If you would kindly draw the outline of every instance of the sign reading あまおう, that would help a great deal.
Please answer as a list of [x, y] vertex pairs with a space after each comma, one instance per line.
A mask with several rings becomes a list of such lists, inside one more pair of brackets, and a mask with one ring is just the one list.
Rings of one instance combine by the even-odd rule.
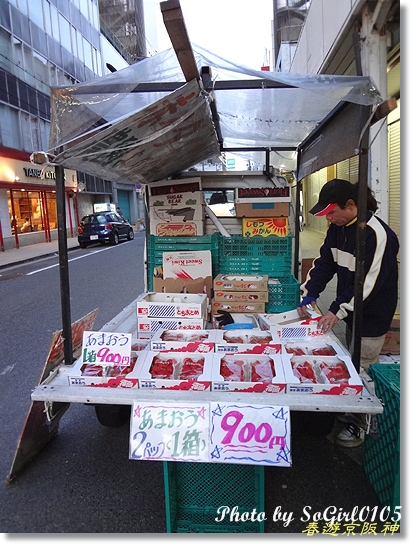
[[83, 331], [82, 358], [83, 363], [96, 363], [102, 365], [122, 364], [127, 365], [130, 363], [131, 353], [131, 341], [132, 335], [129, 333], [119, 333]]
[[189, 403], [169, 402], [150, 403], [135, 401], [132, 407], [129, 458], [138, 460], [205, 462], [247, 464], [291, 467], [290, 432], [290, 412], [288, 407], [268, 405], [255, 405], [236, 403]]
[[139, 460], [180, 461], [195, 462], [209, 462], [209, 405], [205, 403], [142, 403], [135, 401], [132, 408], [130, 434], [130, 443], [129, 458]]
[[288, 234], [288, 218], [284, 217], [275, 217], [271, 218], [242, 218], [242, 235], [245, 237], [262, 236], [264, 237], [274, 235], [282, 237], [286, 237]]

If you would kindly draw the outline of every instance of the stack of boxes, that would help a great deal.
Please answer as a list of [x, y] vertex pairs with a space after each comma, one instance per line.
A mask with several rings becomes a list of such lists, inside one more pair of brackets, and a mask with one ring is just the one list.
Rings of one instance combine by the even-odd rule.
[[150, 184], [149, 208], [150, 212], [150, 232], [156, 236], [200, 236], [204, 234], [204, 200], [200, 178], [194, 178], [183, 181], [163, 181]]
[[139, 339], [150, 339], [158, 330], [165, 329], [200, 330], [205, 329], [208, 310], [207, 299], [207, 294], [169, 293], [156, 293], [150, 292], [145, 293], [138, 297], [137, 302], [137, 334]]
[[220, 274], [215, 277], [213, 286], [214, 294], [211, 304], [211, 308], [212, 316], [216, 316], [220, 310], [231, 313], [256, 314], [265, 312], [265, 305], [268, 300], [268, 275], [226, 275]]
[[271, 188], [236, 188], [235, 203], [236, 217], [242, 218], [242, 233], [245, 237], [277, 235], [282, 237], [288, 235], [288, 227], [289, 205], [291, 200], [289, 187], [280, 188], [275, 187]]

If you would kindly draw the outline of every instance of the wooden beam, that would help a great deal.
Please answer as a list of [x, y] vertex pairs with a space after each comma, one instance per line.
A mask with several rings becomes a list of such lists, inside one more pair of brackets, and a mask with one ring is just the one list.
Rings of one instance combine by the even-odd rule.
[[200, 78], [199, 71], [196, 64], [195, 59], [185, 24], [184, 19], [179, 0], [168, 0], [160, 3], [161, 10], [165, 26], [186, 80], [190, 81], [194, 79], [199, 80]]
[[379, 105], [376, 110], [371, 121], [371, 125], [384, 118], [392, 111], [397, 108], [397, 102], [396, 98], [392, 97]]

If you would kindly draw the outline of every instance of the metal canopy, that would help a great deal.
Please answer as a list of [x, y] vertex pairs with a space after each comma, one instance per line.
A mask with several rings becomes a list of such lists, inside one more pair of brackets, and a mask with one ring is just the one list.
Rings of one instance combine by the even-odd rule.
[[[171, 49], [91, 82], [68, 87], [53, 88], [51, 95], [51, 130], [48, 154], [53, 163], [111, 180], [126, 183], [148, 183], [177, 174], [225, 151], [234, 150], [260, 163], [265, 163], [265, 151], [270, 150], [269, 162], [274, 167], [297, 171], [299, 178], [334, 162], [333, 151], [342, 159], [357, 155], [359, 146], [359, 131], [352, 132], [354, 137], [343, 153], [339, 139], [333, 142], [334, 149], [328, 156], [328, 164], [321, 160], [310, 169], [299, 170], [298, 157], [301, 144], [310, 142], [311, 136], [337, 110], [348, 103], [368, 111], [383, 101], [370, 77], [288, 74], [258, 71], [235, 64], [189, 42], [198, 76], [186, 82], [185, 73], [193, 73], [180, 65], [179, 49]], [[184, 59], [190, 58], [186, 50]]]

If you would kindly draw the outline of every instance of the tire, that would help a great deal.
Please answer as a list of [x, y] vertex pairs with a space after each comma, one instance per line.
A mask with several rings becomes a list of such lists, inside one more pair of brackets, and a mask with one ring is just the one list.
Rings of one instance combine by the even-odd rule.
[[80, 242], [79, 244], [80, 248], [84, 249], [87, 248], [87, 244], [84, 242]]
[[116, 245], [119, 244], [119, 235], [117, 231], [114, 231], [114, 232], [111, 238], [111, 243], [112, 245]]
[[130, 421], [131, 405], [108, 405], [104, 404], [102, 405], [95, 405], [95, 410], [97, 418], [100, 424], [106, 427], [113, 428], [119, 428], [121, 427]]
[[292, 425], [296, 425], [299, 433], [309, 436], [319, 437], [329, 435], [333, 430], [335, 422], [335, 413], [331, 412], [317, 412], [311, 411], [307, 412], [295, 411], [292, 416]]
[[131, 228], [128, 233], [127, 235], [127, 239], [130, 241], [134, 239], [134, 232], [132, 228]]

